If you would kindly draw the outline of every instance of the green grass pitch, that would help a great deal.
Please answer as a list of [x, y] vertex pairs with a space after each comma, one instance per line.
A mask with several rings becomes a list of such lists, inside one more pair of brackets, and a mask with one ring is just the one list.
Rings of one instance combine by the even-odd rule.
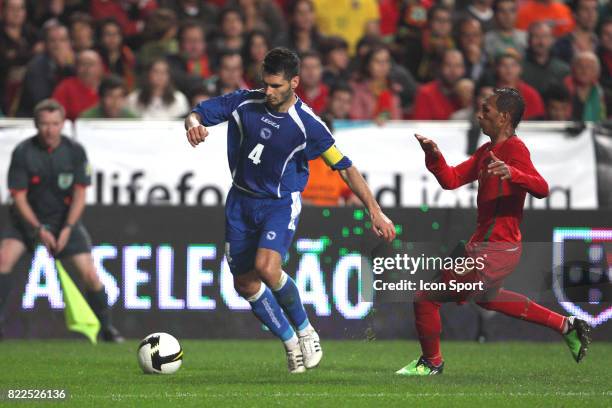
[[[413, 341], [324, 341], [324, 358], [320, 367], [300, 375], [290, 375], [286, 370], [282, 346], [277, 341], [212, 341], [182, 340], [185, 355], [182, 368], [174, 375], [143, 375], [136, 362], [136, 340], [119, 345], [100, 344], [93, 346], [83, 341], [11, 341], [0, 342], [2, 365], [0, 372], [0, 388], [5, 395], [8, 388], [31, 389], [67, 389], [70, 395], [68, 400], [55, 403], [21, 401], [13, 405], [23, 406], [107, 407], [112, 406], [145, 407], [221, 407], [228, 406], [255, 407], [259, 406], [350, 407], [506, 407], [585, 407], [612, 406], [612, 343], [593, 343], [583, 364], [575, 364], [561, 339], [558, 343], [494, 343], [482, 345], [462, 342], [443, 342], [446, 364], [445, 374], [437, 377], [409, 378], [395, 376], [394, 371], [419, 355], [418, 344]], [[0, 400], [0, 406], [5, 406], [8, 400]]]

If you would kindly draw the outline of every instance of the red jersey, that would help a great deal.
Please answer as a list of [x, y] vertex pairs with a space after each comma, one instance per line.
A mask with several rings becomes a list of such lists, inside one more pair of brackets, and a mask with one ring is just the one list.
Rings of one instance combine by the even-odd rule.
[[[477, 229], [471, 237], [469, 242], [509, 242], [518, 243], [522, 240], [519, 225], [522, 219], [525, 198], [527, 192], [538, 198], [543, 198], [549, 195], [548, 184], [537, 171], [531, 161], [529, 151], [523, 142], [517, 136], [513, 136], [508, 139], [494, 146], [489, 142], [480, 147], [469, 159], [454, 167], [448, 166], [442, 154], [426, 153], [426, 166], [435, 176], [444, 189], [455, 189], [478, 179], [478, 193], [477, 197], [478, 217]], [[510, 168], [511, 179], [503, 180], [498, 176], [487, 174], [487, 166], [491, 162], [490, 151]]]
[[435, 80], [420, 86], [417, 92], [412, 115], [412, 119], [417, 120], [448, 120], [452, 114], [459, 109], [457, 103], [448, 95], [443, 91], [441, 83], [437, 80]]
[[78, 77], [68, 77], [60, 82], [55, 89], [52, 97], [60, 103], [64, 108], [66, 112], [66, 118], [70, 120], [75, 120], [81, 113], [97, 104], [99, 100], [97, 89], [88, 88]]

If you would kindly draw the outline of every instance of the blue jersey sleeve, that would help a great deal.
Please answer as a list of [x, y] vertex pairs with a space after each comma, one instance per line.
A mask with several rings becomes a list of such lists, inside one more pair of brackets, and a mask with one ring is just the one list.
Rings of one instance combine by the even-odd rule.
[[238, 90], [231, 93], [209, 99], [201, 102], [194, 107], [191, 111], [199, 114], [205, 126], [213, 126], [227, 121], [231, 116], [233, 111], [243, 102], [249, 98], [249, 95], [254, 91], [244, 90]]
[[320, 156], [324, 152], [332, 146], [333, 146], [335, 142], [331, 133], [325, 124], [317, 118], [313, 118], [307, 122], [307, 144], [305, 150], [305, 154], [308, 161], [313, 160]]

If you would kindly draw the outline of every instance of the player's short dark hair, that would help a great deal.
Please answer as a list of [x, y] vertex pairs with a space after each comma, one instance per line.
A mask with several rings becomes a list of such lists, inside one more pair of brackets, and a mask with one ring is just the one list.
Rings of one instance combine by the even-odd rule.
[[111, 74], [106, 76], [102, 79], [98, 88], [98, 93], [100, 98], [104, 97], [107, 93], [113, 90], [118, 88], [122, 89], [123, 93], [127, 94], [128, 90], [122, 78], [113, 74]]
[[61, 113], [63, 119], [65, 116], [65, 109], [57, 100], [48, 98], [50, 99], [45, 99], [39, 102], [34, 108], [33, 114], [35, 123], [36, 125], [38, 122], [38, 117], [41, 112], [53, 112], [57, 111]]
[[283, 47], [276, 47], [268, 52], [264, 58], [263, 67], [263, 73], [270, 75], [283, 75], [285, 79], [289, 80], [299, 75], [300, 69], [300, 61], [298, 56], [292, 51]]
[[500, 112], [510, 114], [512, 126], [515, 130], [522, 118], [525, 108], [525, 104], [524, 100], [517, 89], [511, 88], [498, 88], [494, 90], [494, 94], [496, 97], [496, 109]]

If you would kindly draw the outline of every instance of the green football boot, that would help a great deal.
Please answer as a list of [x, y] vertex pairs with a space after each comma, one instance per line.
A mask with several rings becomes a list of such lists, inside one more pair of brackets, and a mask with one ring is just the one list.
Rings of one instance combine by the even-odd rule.
[[443, 361], [439, 366], [435, 366], [422, 356], [417, 360], [413, 361], [408, 365], [402, 368], [396, 372], [397, 375], [410, 376], [418, 376], [439, 375], [443, 373], [444, 363]]
[[580, 363], [585, 356], [591, 341], [590, 333], [591, 329], [587, 322], [574, 316], [569, 316], [568, 321], [569, 329], [567, 333], [563, 335], [565, 341], [568, 346], [573, 357], [577, 363]]

